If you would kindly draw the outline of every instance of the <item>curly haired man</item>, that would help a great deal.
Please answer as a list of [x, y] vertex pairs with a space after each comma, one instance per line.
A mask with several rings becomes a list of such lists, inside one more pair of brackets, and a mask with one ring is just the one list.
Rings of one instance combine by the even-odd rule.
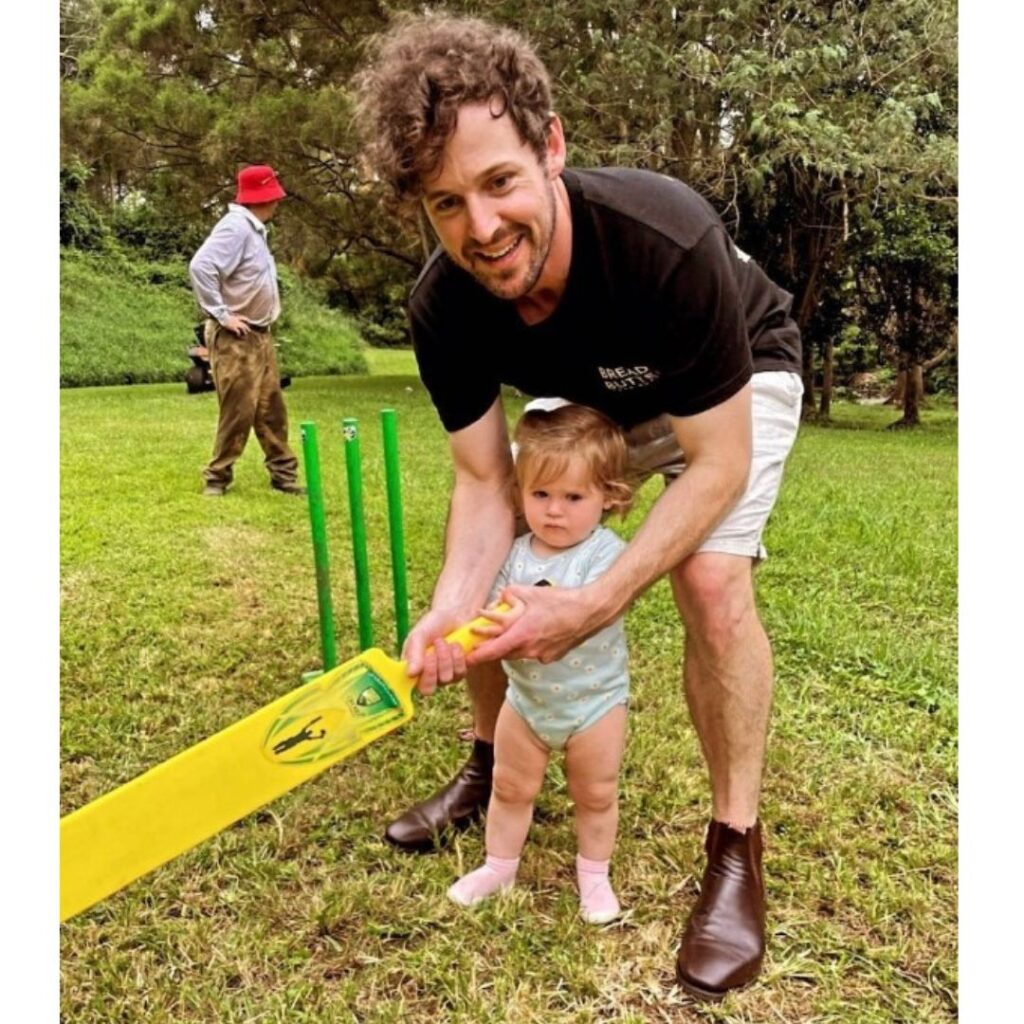
[[[455, 473], [443, 564], [428, 610], [408, 636], [405, 653], [422, 692], [466, 677], [474, 708], [475, 750], [450, 784], [391, 823], [385, 835], [401, 849], [425, 851], [478, 817], [490, 793], [495, 718], [506, 690], [499, 659], [532, 658], [549, 663], [617, 618], [651, 583], [668, 574], [685, 633], [684, 690], [711, 777], [711, 812], [701, 893], [686, 925], [675, 961], [678, 983], [700, 998], [715, 999], [757, 977], [764, 957], [765, 913], [759, 799], [773, 678], [771, 649], [754, 604], [753, 568], [766, 555], [761, 539], [798, 426], [801, 394], [799, 332], [789, 313], [793, 299], [732, 243], [712, 207], [684, 184], [662, 175], [634, 169], [577, 170], [566, 167], [566, 142], [544, 65], [519, 33], [474, 18], [406, 17], [375, 40], [356, 86], [368, 160], [400, 201], [423, 209], [440, 242], [410, 294], [409, 315], [419, 370], [448, 434]], [[469, 658], [440, 638], [479, 609], [512, 543], [516, 521], [507, 486], [512, 467], [500, 385], [598, 409], [626, 429], [636, 475], [662, 474], [667, 486], [623, 552], [599, 580], [577, 588], [509, 588], [527, 610], [502, 636], [483, 642]]]

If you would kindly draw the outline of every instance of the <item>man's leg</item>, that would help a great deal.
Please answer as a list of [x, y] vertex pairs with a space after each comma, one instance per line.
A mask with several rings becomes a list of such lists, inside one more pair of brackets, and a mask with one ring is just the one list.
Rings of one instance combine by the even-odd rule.
[[507, 679], [500, 663], [494, 662], [472, 667], [467, 674], [467, 685], [473, 708], [475, 738], [471, 755], [448, 784], [428, 799], [414, 806], [388, 826], [384, 836], [389, 842], [408, 852], [427, 852], [440, 846], [453, 829], [460, 830], [475, 822], [486, 809], [491, 794], [494, 757], [493, 747], [496, 724], [507, 686]]
[[265, 455], [265, 461], [273, 486], [285, 490], [295, 490], [297, 482], [298, 460], [288, 444], [288, 417], [280, 382], [280, 377], [274, 345], [270, 331], [256, 336], [254, 343], [261, 349], [262, 373], [254, 422], [254, 431]]
[[467, 685], [473, 713], [474, 732], [477, 739], [493, 744], [497, 720], [503, 704], [507, 685], [507, 678], [500, 662], [489, 662], [470, 668], [467, 675]]
[[756, 822], [773, 681], [772, 650], [754, 604], [751, 558], [710, 552], [695, 554], [670, 575], [674, 596], [687, 630], [683, 672], [686, 699], [708, 766], [712, 791], [713, 818], [737, 830], [749, 828]]
[[246, 338], [239, 338], [226, 329], [217, 325], [211, 329], [209, 340], [210, 364], [218, 398], [219, 416], [212, 457], [203, 474], [207, 489], [225, 489], [232, 481], [234, 464], [242, 453], [255, 418], [260, 377], [260, 369], [257, 354]]
[[699, 549], [671, 574], [673, 590], [687, 632], [683, 674], [686, 697], [708, 766], [712, 792], [712, 818], [705, 841], [707, 860], [699, 897], [685, 929], [677, 955], [676, 973], [679, 983], [694, 994], [715, 999], [755, 978], [764, 956], [765, 915], [761, 831], [758, 808], [773, 681], [772, 652], [754, 603], [753, 560], [766, 555], [760, 539], [780, 489], [785, 462], [798, 431], [802, 383], [795, 372], [756, 373], [753, 380], [753, 449], [747, 491]]
[[683, 673], [686, 698], [709, 770], [712, 793], [712, 819], [705, 845], [707, 861], [698, 902], [692, 912], [677, 955], [677, 980], [687, 990], [705, 998], [717, 998], [757, 977], [763, 960], [765, 911], [758, 808], [773, 681], [772, 651], [755, 607], [751, 558], [714, 552], [695, 553], [670, 575], [675, 599], [687, 629]]

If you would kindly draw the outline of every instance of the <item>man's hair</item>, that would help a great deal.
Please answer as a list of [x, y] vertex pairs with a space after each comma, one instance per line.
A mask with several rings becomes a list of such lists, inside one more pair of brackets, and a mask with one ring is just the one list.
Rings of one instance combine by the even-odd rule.
[[366, 158], [373, 171], [391, 186], [400, 201], [409, 202], [422, 196], [423, 181], [439, 168], [444, 146], [455, 130], [459, 109], [465, 104], [487, 102], [495, 118], [508, 112], [521, 138], [543, 162], [551, 113], [551, 90], [548, 72], [525, 38], [515, 31], [474, 18], [399, 15], [391, 29], [369, 39], [367, 64], [354, 80], [357, 118], [364, 141]]
[[515, 473], [519, 489], [548, 485], [564, 473], [575, 456], [583, 459], [593, 483], [611, 504], [611, 510], [624, 516], [632, 504], [633, 490], [628, 471], [628, 448], [623, 430], [602, 413], [588, 407], [574, 404], [559, 407], [551, 411], [531, 410], [523, 414], [515, 429], [514, 438], [517, 446]]

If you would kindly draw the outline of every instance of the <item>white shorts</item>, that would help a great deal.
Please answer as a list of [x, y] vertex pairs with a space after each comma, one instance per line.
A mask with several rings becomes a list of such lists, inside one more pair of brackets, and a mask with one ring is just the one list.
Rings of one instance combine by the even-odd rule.
[[[785, 461], [795, 440], [800, 420], [803, 385], [800, 375], [787, 371], [766, 371], [752, 376], [752, 406], [753, 440], [751, 468], [746, 490], [731, 510], [696, 550], [700, 552], [715, 552], [749, 557], [758, 561], [767, 558], [767, 552], [762, 542], [763, 531], [779, 493]], [[685, 470], [685, 456], [679, 446], [667, 415], [634, 426], [626, 432], [630, 453], [630, 467], [636, 474], [638, 484], [657, 472], [669, 483]], [[563, 399], [541, 398], [528, 403], [524, 409], [550, 409], [566, 403]]]

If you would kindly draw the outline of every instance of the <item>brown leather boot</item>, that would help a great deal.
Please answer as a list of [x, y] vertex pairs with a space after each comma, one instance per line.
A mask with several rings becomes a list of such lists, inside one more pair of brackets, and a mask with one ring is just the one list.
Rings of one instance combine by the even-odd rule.
[[478, 819], [487, 806], [491, 792], [493, 764], [493, 744], [476, 739], [471, 755], [449, 784], [424, 802], [416, 805], [388, 826], [384, 837], [391, 843], [408, 852], [428, 852], [441, 846], [449, 837], [452, 830], [462, 830]]
[[762, 865], [762, 835], [759, 821], [743, 833], [712, 819], [705, 842], [707, 863], [698, 900], [692, 912], [677, 952], [676, 975], [678, 984], [689, 993], [705, 1000], [719, 1000], [730, 991], [751, 982], [760, 971], [765, 949], [765, 904]]

